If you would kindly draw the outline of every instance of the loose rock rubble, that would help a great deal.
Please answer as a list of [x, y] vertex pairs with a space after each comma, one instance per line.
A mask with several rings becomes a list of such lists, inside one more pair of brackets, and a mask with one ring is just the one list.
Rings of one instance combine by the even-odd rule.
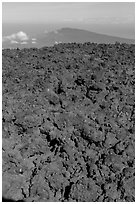
[[2, 51], [3, 87], [3, 166], [3, 199], [28, 202], [47, 202], [51, 201], [56, 202], [60, 201], [81, 202], [85, 201], [90, 202], [131, 202], [135, 200], [135, 172], [134, 168], [135, 130], [135, 100], [134, 96], [135, 88], [135, 46], [131, 45], [115, 43], [116, 44], [101, 44], [89, 43], [81, 44], [71, 43], [69, 44], [59, 44], [49, 48], [45, 47], [39, 49], [35, 48], [27, 49], [6, 49]]

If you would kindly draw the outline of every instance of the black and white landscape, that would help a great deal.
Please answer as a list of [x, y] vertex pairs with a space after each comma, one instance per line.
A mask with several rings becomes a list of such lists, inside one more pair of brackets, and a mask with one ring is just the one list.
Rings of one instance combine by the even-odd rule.
[[3, 19], [2, 82], [2, 194], [2, 202], [135, 202], [135, 53], [134, 30], [134, 3], [19, 3], [3, 3]]

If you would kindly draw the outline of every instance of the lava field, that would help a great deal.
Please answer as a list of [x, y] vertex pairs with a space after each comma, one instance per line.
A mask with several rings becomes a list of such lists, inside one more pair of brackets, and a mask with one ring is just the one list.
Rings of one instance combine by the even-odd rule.
[[61, 44], [50, 47], [23, 49], [3, 49], [2, 54], [2, 149], [2, 191], [3, 201], [45, 202], [135, 202], [135, 104], [135, 45], [121, 44], [117, 42], [114, 44], [105, 44], [89, 43], [79, 44], [75, 43]]

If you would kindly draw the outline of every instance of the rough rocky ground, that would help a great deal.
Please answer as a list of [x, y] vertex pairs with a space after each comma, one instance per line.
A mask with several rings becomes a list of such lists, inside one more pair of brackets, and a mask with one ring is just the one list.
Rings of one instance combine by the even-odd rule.
[[102, 202], [121, 201], [129, 202], [135, 200], [134, 156], [135, 140], [135, 97], [134, 99], [135, 68], [134, 45], [120, 44], [90, 44], [92, 43], [78, 44], [73, 43], [71, 44], [60, 44], [49, 48], [45, 47], [40, 49], [27, 49], [3, 50], [2, 61], [3, 65], [3, 145], [3, 199], [8, 200], [30, 202], [55, 201], [85, 201], [94, 202], [98, 201]]

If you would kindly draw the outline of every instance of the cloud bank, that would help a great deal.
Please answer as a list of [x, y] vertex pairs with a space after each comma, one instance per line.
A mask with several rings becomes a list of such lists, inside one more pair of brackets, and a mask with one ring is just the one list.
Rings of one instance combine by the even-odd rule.
[[7, 36], [4, 36], [2, 40], [3, 42], [7, 41], [11, 41], [9, 42], [14, 43], [16, 40], [16, 44], [18, 41], [25, 41], [29, 40], [29, 37], [25, 32], [21, 31]]

